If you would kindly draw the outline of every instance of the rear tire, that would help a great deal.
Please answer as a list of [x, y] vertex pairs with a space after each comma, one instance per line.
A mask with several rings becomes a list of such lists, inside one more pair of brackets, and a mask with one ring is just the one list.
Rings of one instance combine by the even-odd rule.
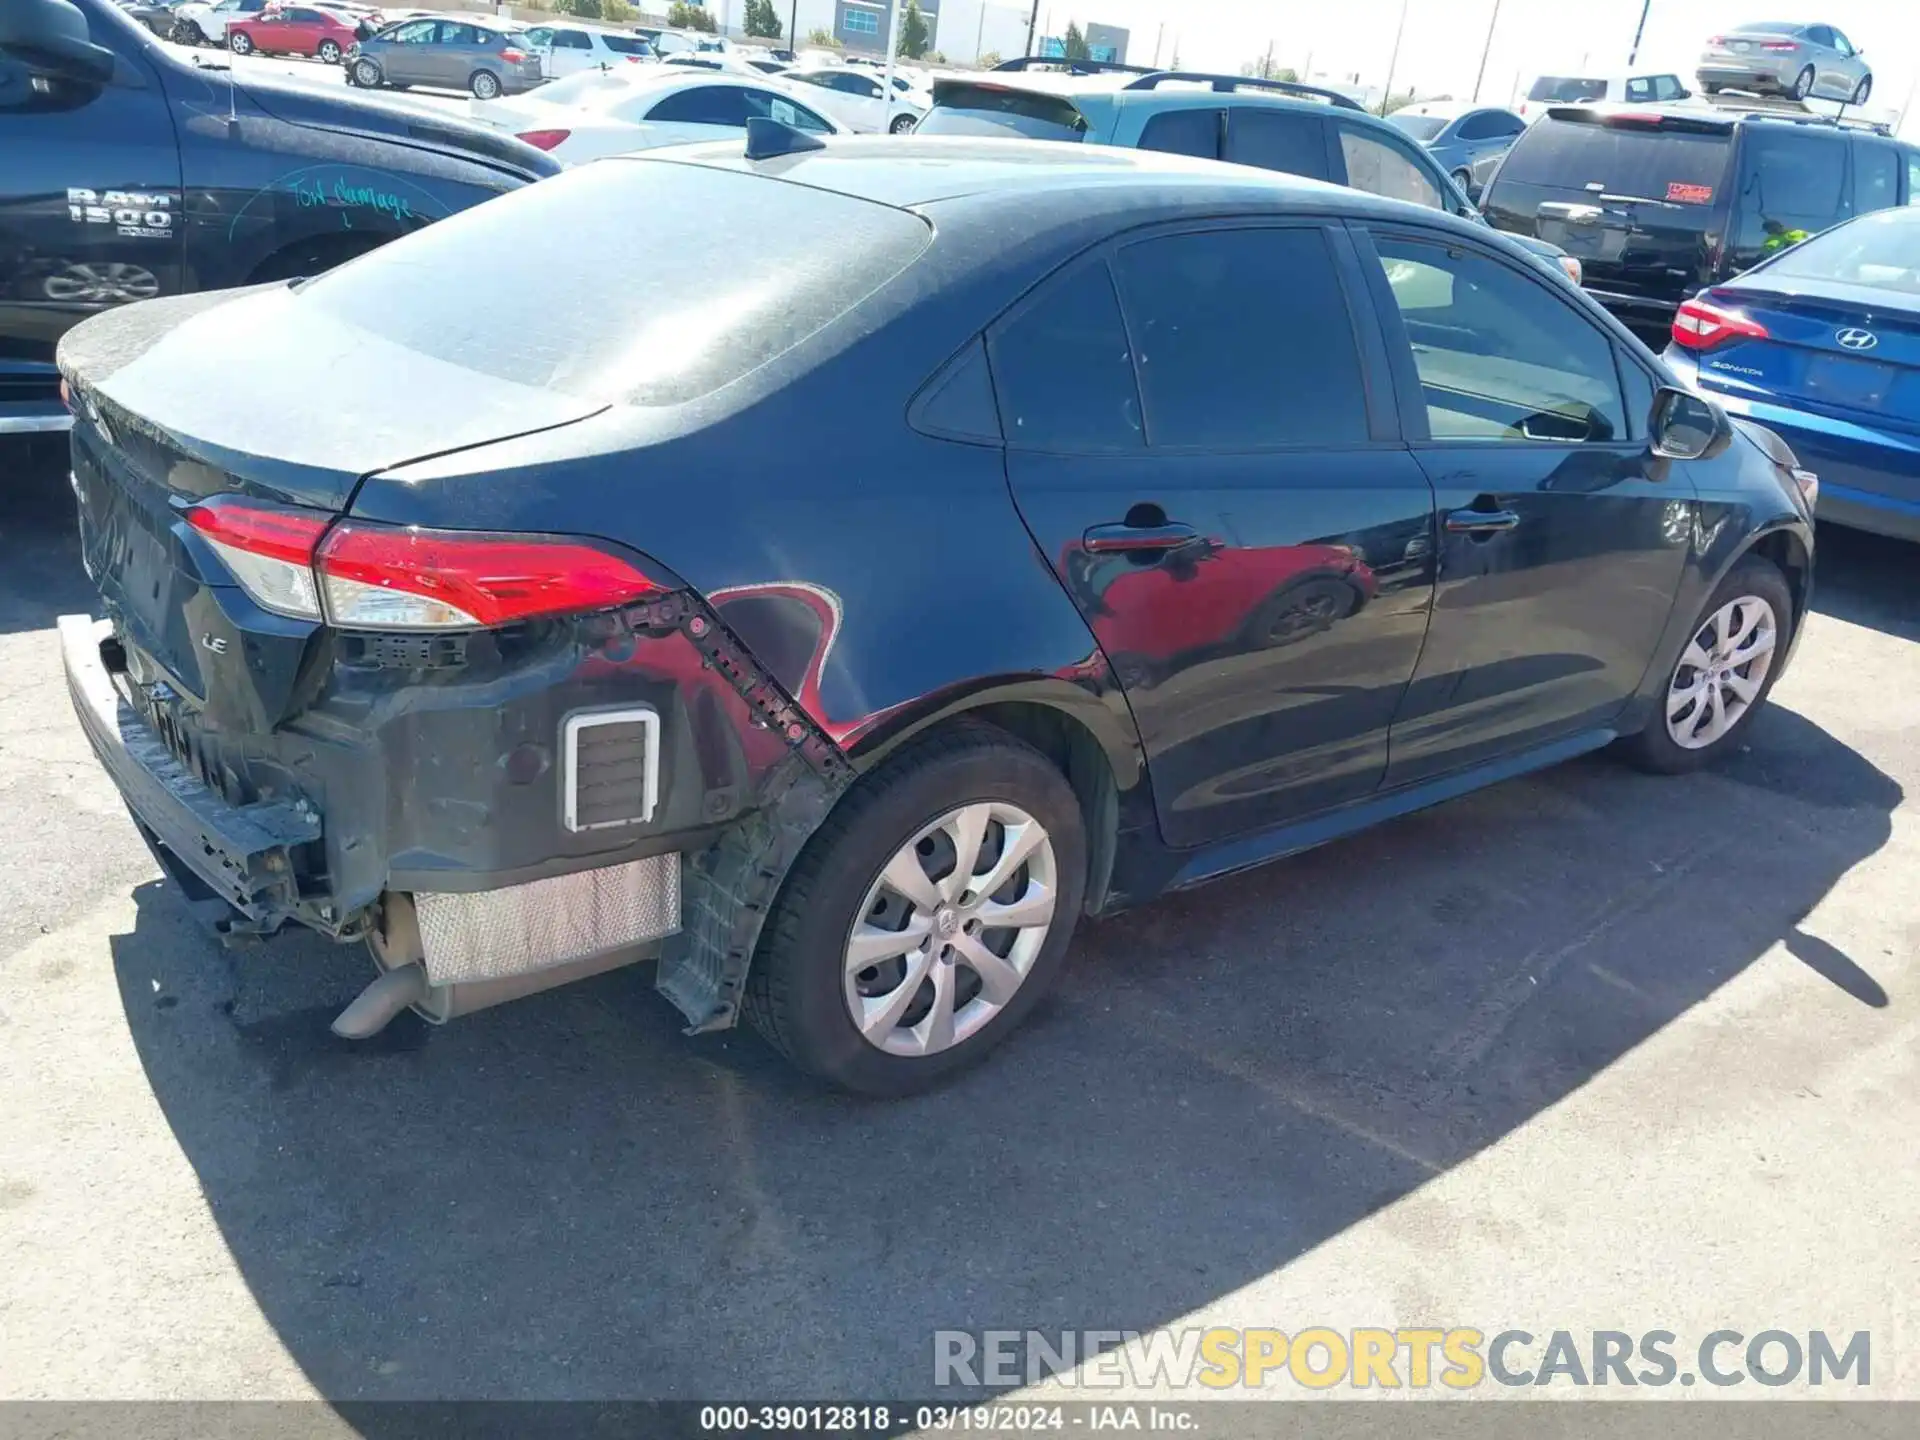
[[482, 69], [474, 72], [469, 79], [469, 88], [474, 98], [484, 101], [498, 98], [501, 93], [501, 81], [492, 72]]
[[[1079, 802], [1066, 780], [1044, 756], [995, 726], [966, 722], [923, 737], [853, 786], [805, 846], [768, 917], [748, 981], [744, 1014], [773, 1047], [808, 1074], [855, 1093], [891, 1098], [918, 1092], [981, 1060], [1029, 1014], [1055, 979], [1080, 913], [1086, 884], [1086, 843]], [[1010, 855], [1021, 856], [990, 894], [973, 895], [969, 880], [989, 880]], [[1016, 903], [1022, 916], [1017, 926], [983, 925], [982, 919], [1012, 914]]]
[[1816, 77], [1814, 67], [1808, 64], [1798, 75], [1791, 90], [1791, 97], [1797, 101], [1804, 101], [1810, 96], [1813, 90]]
[[321, 41], [317, 48], [317, 58], [323, 63], [330, 65], [339, 64], [342, 52], [337, 42], [329, 39]]
[[890, 122], [889, 133], [899, 135], [910, 132], [917, 123], [916, 117], [909, 115], [898, 115]]
[[1660, 774], [1679, 774], [1702, 768], [1737, 750], [1748, 727], [1767, 700], [1790, 645], [1795, 621], [1791, 591], [1780, 569], [1763, 557], [1748, 555], [1736, 564], [1708, 599], [1696, 619], [1692, 637], [1676, 662], [1645, 729], [1624, 744], [1627, 757], [1642, 768]]
[[236, 32], [228, 36], [228, 47], [234, 54], [243, 56], [251, 54], [255, 48], [254, 44], [248, 35], [243, 32]]

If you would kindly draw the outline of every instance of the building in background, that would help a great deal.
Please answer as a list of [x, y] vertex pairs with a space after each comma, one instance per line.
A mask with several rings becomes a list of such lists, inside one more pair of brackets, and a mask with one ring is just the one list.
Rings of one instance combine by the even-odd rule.
[[[1130, 36], [1129, 31], [1119, 27], [1090, 22], [1083, 31], [1090, 58], [1098, 61], [1125, 62]], [[1066, 51], [1064, 35], [1042, 36], [1036, 44], [1036, 54], [1050, 58], [1064, 58]]]
[[[956, 64], [974, 63], [980, 55], [1018, 56], [1025, 53], [1029, 8], [1004, 0], [918, 0], [930, 34], [930, 45]], [[783, 30], [783, 41], [803, 47], [816, 29], [833, 35], [849, 53], [883, 58], [887, 49], [892, 0], [774, 0], [774, 8]], [[705, 8], [733, 37], [741, 39], [746, 0], [705, 0]], [[666, 0], [653, 0], [641, 8], [657, 12], [666, 9]]]

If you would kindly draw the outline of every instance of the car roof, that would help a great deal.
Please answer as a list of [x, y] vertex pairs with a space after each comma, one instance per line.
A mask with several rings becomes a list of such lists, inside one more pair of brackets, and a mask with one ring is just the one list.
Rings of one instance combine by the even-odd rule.
[[1842, 135], [1879, 135], [1911, 148], [1911, 142], [1900, 141], [1876, 122], [1848, 120], [1843, 122], [1827, 116], [1798, 114], [1782, 111], [1711, 108], [1671, 102], [1659, 103], [1587, 102], [1550, 103], [1546, 118], [1555, 118], [1555, 112], [1570, 111], [1586, 112], [1603, 117], [1633, 114], [1695, 122], [1697, 129], [1723, 128], [1729, 133], [1737, 126], [1754, 123]]
[[[990, 196], [1019, 195], [1034, 202], [1027, 208], [1036, 214], [1051, 205], [1070, 213], [1080, 209], [1088, 192], [1132, 185], [1167, 200], [1187, 193], [1215, 204], [1225, 200], [1268, 209], [1399, 215], [1420, 208], [1286, 173], [1157, 151], [1026, 139], [908, 134], [904, 136], [844, 136], [826, 140], [821, 147], [760, 161], [747, 160], [743, 144], [727, 140], [651, 150], [616, 159], [674, 161], [761, 174], [902, 208]], [[1423, 208], [1418, 212], [1437, 221], [1451, 217]]]

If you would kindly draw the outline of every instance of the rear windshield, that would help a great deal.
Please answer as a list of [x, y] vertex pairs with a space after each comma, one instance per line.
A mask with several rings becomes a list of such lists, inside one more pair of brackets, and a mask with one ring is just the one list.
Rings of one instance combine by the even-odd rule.
[[1920, 211], [1890, 210], [1875, 213], [1806, 240], [1788, 250], [1765, 269], [1766, 276], [1828, 281], [1869, 286], [1909, 295], [1920, 295]]
[[917, 134], [1003, 136], [1065, 141], [1082, 141], [1089, 124], [1074, 104], [1064, 96], [984, 84], [948, 83], [936, 87], [933, 106], [916, 128]]
[[1550, 117], [1536, 124], [1516, 142], [1498, 173], [1495, 188], [1521, 183], [1564, 192], [1614, 195], [1699, 208], [1704, 214], [1718, 196], [1730, 151], [1729, 129], [1692, 130], [1661, 126], [1565, 121]]
[[641, 37], [624, 37], [612, 34], [603, 33], [602, 40], [608, 48], [617, 53], [645, 56], [653, 53], [651, 46]]
[[[421, 355], [520, 384], [599, 401], [671, 406], [710, 393], [778, 356], [842, 315], [911, 264], [930, 243], [926, 222], [902, 210], [807, 186], [683, 163], [620, 158], [584, 166], [457, 214], [304, 284], [299, 303]], [[606, 258], [644, 253], [672, 256], [672, 264], [625, 264], [589, 282], [556, 265], [555, 237], [564, 237], [567, 253]], [[715, 244], [715, 235], [750, 235], [752, 245]]]
[[1447, 118], [1419, 115], [1409, 115], [1402, 111], [1386, 117], [1391, 123], [1415, 140], [1423, 142], [1433, 139], [1449, 124]]
[[1572, 103], [1605, 99], [1608, 82], [1603, 78], [1552, 76], [1540, 76], [1528, 91], [1528, 99], [1535, 102]]

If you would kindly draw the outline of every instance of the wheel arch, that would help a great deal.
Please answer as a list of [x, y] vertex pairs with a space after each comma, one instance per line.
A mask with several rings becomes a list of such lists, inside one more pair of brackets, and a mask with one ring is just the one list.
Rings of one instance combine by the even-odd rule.
[[[398, 237], [401, 231], [365, 230], [309, 233], [283, 243], [256, 263], [243, 284], [258, 284], [321, 272], [367, 253]], [[318, 261], [317, 265], [304, 265], [304, 257], [311, 255]]]
[[1757, 535], [1733, 557], [1726, 569], [1730, 569], [1747, 555], [1758, 555], [1776, 565], [1786, 578], [1794, 604], [1793, 625], [1797, 635], [1810, 606], [1813, 571], [1812, 551], [1806, 540], [1789, 525], [1782, 524]]
[[1087, 913], [1098, 913], [1106, 903], [1124, 816], [1139, 803], [1150, 809], [1146, 765], [1137, 733], [1116, 691], [1102, 696], [1062, 679], [1022, 677], [983, 682], [961, 694], [936, 698], [888, 717], [847, 747], [848, 758], [863, 772], [875, 768], [909, 742], [937, 728], [963, 722], [986, 723], [1004, 731], [1039, 751], [1062, 772], [1080, 803], [1088, 844]]

